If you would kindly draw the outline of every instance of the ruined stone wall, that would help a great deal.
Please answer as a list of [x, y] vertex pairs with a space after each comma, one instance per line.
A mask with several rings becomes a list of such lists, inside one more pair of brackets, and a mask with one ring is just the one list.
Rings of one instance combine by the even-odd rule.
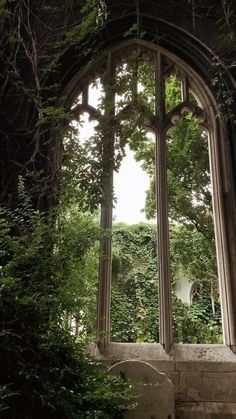
[[[175, 412], [176, 419], [231, 419], [236, 418], [236, 389], [235, 385], [236, 377], [236, 357], [225, 345], [174, 345], [171, 355], [167, 355], [159, 344], [127, 344], [112, 343], [106, 352], [101, 358], [95, 351], [94, 354], [112, 365], [122, 361], [134, 359], [138, 361], [144, 361], [166, 376], [174, 384]], [[159, 418], [157, 410], [156, 417]]]
[[[8, 37], [12, 29], [11, 25], [17, 25], [17, 10], [12, 2], [12, 17], [1, 22], [2, 37], [1, 44], [1, 66], [3, 70], [1, 78], [0, 123], [0, 168], [1, 172], [0, 191], [0, 201], [5, 202], [14, 199], [18, 175], [27, 164], [27, 171], [36, 167], [38, 171], [48, 175], [49, 183], [54, 181], [51, 170], [55, 151], [60, 149], [62, 139], [59, 135], [50, 143], [54, 121], [49, 120], [46, 125], [46, 129], [37, 137], [39, 105], [39, 101], [47, 101], [51, 94], [48, 87], [56, 85], [50, 105], [56, 108], [73, 76], [88, 62], [105, 48], [130, 38], [140, 36], [145, 40], [159, 45], [173, 53], [187, 63], [197, 72], [212, 91], [216, 101], [220, 105], [224, 102], [226, 134], [223, 140], [229, 149], [230, 160], [235, 188], [236, 182], [236, 135], [235, 124], [236, 104], [234, 75], [236, 67], [229, 68], [236, 54], [233, 44], [228, 37], [230, 31], [234, 29], [234, 21], [224, 24], [224, 12], [221, 1], [209, 0], [195, 1], [181, 0], [142, 0], [138, 1], [116, 0], [107, 0], [107, 20], [104, 26], [96, 36], [88, 33], [86, 42], [63, 42], [60, 50], [54, 48], [56, 43], [63, 38], [63, 34], [69, 29], [78, 27], [81, 22], [81, 1], [58, 0], [45, 2], [47, 7], [40, 7], [41, 2], [35, 0], [30, 3], [29, 16], [33, 39], [36, 45], [37, 57], [34, 53], [34, 45], [26, 24], [26, 17], [22, 14], [21, 36], [31, 56], [27, 56], [23, 43], [11, 43]], [[180, 419], [231, 418], [236, 417], [236, 357], [226, 346], [199, 347], [178, 345], [169, 357], [154, 345], [147, 346], [140, 352], [141, 347], [125, 345], [122, 349], [115, 345], [102, 357], [110, 363], [123, 359], [139, 359], [147, 361], [166, 374], [174, 384], [177, 414]], [[213, 83], [217, 73], [224, 90], [219, 92], [219, 83]], [[15, 83], [14, 68], [19, 74], [22, 85]], [[138, 24], [140, 31], [131, 31], [132, 26]], [[58, 62], [56, 66], [49, 66], [54, 59]], [[236, 2], [230, 2], [232, 8], [236, 9]], [[53, 192], [49, 189], [45, 190], [45, 195]], [[230, 103], [223, 100], [232, 96]], [[53, 201], [46, 199], [48, 206]], [[235, 209], [231, 203], [231, 213]], [[37, 93], [37, 82], [40, 87]]]

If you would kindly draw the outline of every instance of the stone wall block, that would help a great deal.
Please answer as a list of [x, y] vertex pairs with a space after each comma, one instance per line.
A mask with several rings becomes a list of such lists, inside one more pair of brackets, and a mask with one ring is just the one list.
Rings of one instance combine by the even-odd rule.
[[236, 417], [236, 403], [223, 403], [215, 402], [213, 403], [206, 403], [206, 419], [235, 419]]
[[205, 404], [203, 403], [177, 403], [176, 406], [176, 419], [206, 419]]
[[236, 373], [223, 373], [189, 372], [190, 373], [184, 372], [180, 374], [179, 392], [186, 396], [186, 400], [192, 399], [193, 402], [200, 401], [215, 401], [236, 403]]

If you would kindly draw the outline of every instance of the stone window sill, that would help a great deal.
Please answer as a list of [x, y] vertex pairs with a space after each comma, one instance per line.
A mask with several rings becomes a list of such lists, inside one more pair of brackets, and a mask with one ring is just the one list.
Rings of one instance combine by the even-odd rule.
[[156, 367], [160, 372], [185, 372], [190, 371], [205, 372], [236, 372], [236, 356], [227, 345], [219, 344], [174, 344], [170, 354], [167, 354], [164, 350], [161, 344], [155, 343], [118, 343], [110, 342], [102, 354], [94, 343], [89, 348], [89, 353], [97, 359], [99, 359], [109, 364], [113, 364], [120, 361], [131, 360], [140, 360], [145, 361]]

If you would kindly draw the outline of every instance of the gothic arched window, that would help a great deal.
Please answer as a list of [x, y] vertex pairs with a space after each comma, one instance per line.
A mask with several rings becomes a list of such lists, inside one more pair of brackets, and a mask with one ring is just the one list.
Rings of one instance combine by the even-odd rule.
[[[170, 265], [167, 163], [167, 150], [171, 132], [181, 119], [189, 115], [197, 120], [198, 125], [208, 137], [209, 154], [213, 192], [213, 202], [219, 275], [223, 304], [224, 333], [227, 342], [230, 332], [225, 292], [226, 272], [224, 265], [224, 232], [222, 226], [220, 189], [221, 190], [218, 172], [218, 149], [215, 108], [210, 92], [200, 77], [189, 66], [172, 54], [162, 48], [144, 41], [127, 41], [103, 53], [96, 61], [85, 68], [77, 75], [67, 93], [71, 100], [73, 117], [78, 120], [85, 113], [89, 115], [90, 120], [96, 121], [102, 145], [103, 173], [103, 185], [101, 211], [101, 226], [104, 231], [112, 230], [114, 158], [117, 162], [122, 156], [122, 148], [126, 140], [127, 127], [132, 126], [132, 130], [139, 129], [151, 131], [155, 138], [155, 152], [156, 206], [158, 246], [159, 290], [160, 342], [168, 353], [173, 343]], [[100, 349], [109, 344], [110, 322], [112, 259], [112, 240], [110, 234], [104, 234], [100, 244], [100, 255], [97, 326]], [[173, 103], [166, 103], [166, 85], [172, 76], [179, 87]], [[99, 94], [92, 97], [90, 88], [95, 83]]]

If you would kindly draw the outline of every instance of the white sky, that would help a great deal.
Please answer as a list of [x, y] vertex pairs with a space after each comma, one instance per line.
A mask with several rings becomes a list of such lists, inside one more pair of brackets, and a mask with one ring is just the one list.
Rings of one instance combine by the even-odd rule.
[[114, 210], [113, 209], [114, 222], [124, 222], [128, 224], [137, 223], [143, 221], [147, 221], [145, 215], [142, 211], [145, 205], [145, 192], [149, 186], [149, 177], [143, 170], [139, 162], [136, 162], [133, 156], [134, 153], [126, 146], [126, 156], [122, 161], [120, 169], [118, 173], [114, 173], [114, 192], [117, 199]]

